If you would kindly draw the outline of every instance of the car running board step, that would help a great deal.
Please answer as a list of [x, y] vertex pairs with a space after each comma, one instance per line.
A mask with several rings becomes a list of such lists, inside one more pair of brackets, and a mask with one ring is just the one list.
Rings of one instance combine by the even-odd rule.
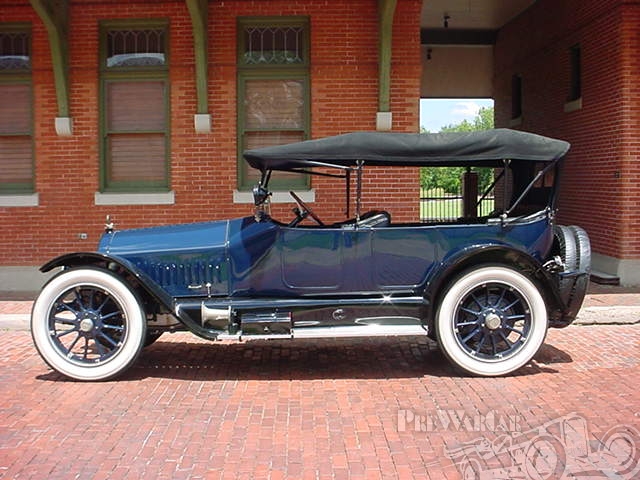
[[291, 334], [251, 335], [243, 335], [241, 331], [236, 334], [221, 334], [217, 336], [217, 340], [244, 340], [267, 339], [329, 338], [352, 337], [398, 336], [424, 336], [429, 334], [426, 326], [419, 325], [351, 325], [347, 326], [312, 327], [304, 328], [293, 328]]

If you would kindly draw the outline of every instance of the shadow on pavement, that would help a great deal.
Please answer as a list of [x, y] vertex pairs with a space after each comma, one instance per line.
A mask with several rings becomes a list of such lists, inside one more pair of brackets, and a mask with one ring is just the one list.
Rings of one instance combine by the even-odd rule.
[[[265, 380], [389, 379], [428, 377], [474, 378], [455, 369], [430, 339], [400, 338], [297, 340], [293, 342], [285, 340], [261, 340], [239, 343], [211, 343], [179, 341], [161, 339], [154, 344], [144, 349], [135, 364], [115, 381], [136, 381], [148, 378], [162, 378], [204, 381]], [[547, 373], [557, 373], [549, 364], [571, 362], [571, 356], [546, 343], [530, 363], [511, 375], [516, 377]], [[70, 381], [54, 371], [37, 378], [46, 381]], [[477, 381], [486, 380], [478, 376]]]
[[549, 344], [545, 343], [540, 349], [534, 357], [534, 361], [545, 364], [572, 363], [573, 361], [572, 357], [565, 352]]

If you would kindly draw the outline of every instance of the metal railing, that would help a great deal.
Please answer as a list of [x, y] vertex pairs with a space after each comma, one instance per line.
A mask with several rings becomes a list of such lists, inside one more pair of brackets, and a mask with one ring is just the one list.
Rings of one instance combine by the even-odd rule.
[[[455, 193], [447, 193], [440, 189], [421, 189], [420, 204], [420, 220], [425, 223], [434, 222], [448, 222], [457, 220], [463, 216], [463, 197], [461, 192]], [[478, 206], [477, 216], [483, 216], [488, 215], [494, 208], [494, 197], [491, 195], [484, 198]]]

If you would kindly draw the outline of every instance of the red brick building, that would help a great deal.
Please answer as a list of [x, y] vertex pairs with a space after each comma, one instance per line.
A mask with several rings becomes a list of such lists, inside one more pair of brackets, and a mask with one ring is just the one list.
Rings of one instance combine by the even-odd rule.
[[[640, 174], [638, 133], [640, 125], [640, 3], [636, 0], [335, 0], [224, 0], [125, 1], [121, 0], [0, 0], [0, 289], [33, 289], [37, 264], [66, 251], [93, 250], [108, 213], [121, 228], [234, 217], [253, 211], [247, 191], [253, 179], [239, 158], [242, 148], [377, 128], [417, 132], [419, 97], [494, 97], [497, 126], [516, 128], [569, 140], [573, 146], [566, 163], [559, 213], [561, 222], [582, 225], [592, 237], [595, 269], [620, 277], [624, 284], [640, 284]], [[376, 185], [365, 199], [372, 206], [384, 205], [398, 221], [418, 219], [418, 172], [386, 174], [370, 171], [364, 181]], [[294, 187], [327, 220], [342, 218], [343, 187], [321, 178], [303, 179], [282, 178], [273, 213], [286, 218], [291, 205], [285, 191]]]
[[[494, 75], [494, 95], [496, 107], [496, 126], [508, 126], [558, 137], [571, 142], [572, 147], [565, 166], [559, 208], [559, 222], [582, 225], [591, 236], [594, 270], [618, 276], [623, 284], [640, 284], [640, 2], [617, 0], [539, 0], [499, 31], [495, 44]], [[520, 112], [514, 111], [513, 100], [514, 77], [520, 80]]]
[[594, 270], [618, 277], [623, 284], [640, 284], [640, 86], [640, 2], [623, 0], [487, 0], [475, 2], [451, 0], [424, 0], [422, 15], [422, 54], [424, 65], [421, 87], [421, 97], [492, 97], [495, 102], [495, 123], [497, 127], [510, 127], [568, 140], [572, 145], [565, 165], [559, 205], [559, 223], [580, 225], [588, 231], [592, 242]]
[[[417, 132], [420, 70], [420, 0], [252, 1], [96, 1], [0, 0], [0, 193], [0, 289], [32, 289], [37, 265], [62, 252], [94, 249], [108, 213], [120, 228], [245, 216], [253, 211], [249, 189], [254, 178], [240, 159], [242, 148], [319, 137], [360, 130], [386, 129], [389, 120], [394, 131]], [[275, 196], [274, 214], [289, 219], [292, 202], [286, 191], [294, 187], [327, 220], [344, 218], [344, 187], [319, 177], [311, 179], [281, 178], [282, 193]], [[372, 170], [365, 181], [378, 183], [368, 201], [386, 206], [398, 220], [415, 220], [418, 215], [418, 174], [406, 171], [382, 177]]]

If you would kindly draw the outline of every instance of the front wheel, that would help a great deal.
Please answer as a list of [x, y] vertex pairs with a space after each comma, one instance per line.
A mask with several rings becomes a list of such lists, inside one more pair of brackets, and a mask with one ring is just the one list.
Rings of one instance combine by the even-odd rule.
[[144, 343], [146, 336], [146, 325], [145, 316], [136, 296], [122, 280], [110, 272], [88, 268], [65, 270], [47, 283], [34, 303], [31, 319], [31, 330], [35, 346], [46, 363], [56, 371], [76, 380], [93, 381], [110, 379], [121, 373], [135, 361]]
[[484, 376], [496, 376], [512, 372], [529, 362], [541, 346], [546, 335], [548, 321], [545, 303], [536, 285], [524, 275], [514, 269], [502, 266], [484, 266], [465, 272], [450, 284], [440, 303], [435, 321], [436, 332], [441, 349], [453, 364], [468, 373]]

